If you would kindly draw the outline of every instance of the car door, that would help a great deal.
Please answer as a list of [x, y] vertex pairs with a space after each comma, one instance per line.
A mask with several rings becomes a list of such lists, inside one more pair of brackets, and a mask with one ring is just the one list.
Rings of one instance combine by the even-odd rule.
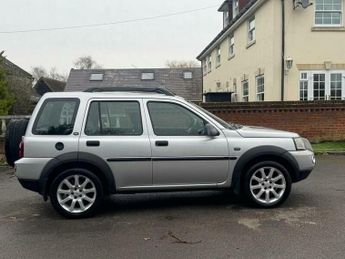
[[107, 162], [113, 173], [117, 190], [125, 188], [140, 186], [152, 186], [152, 173], [151, 150], [147, 130], [145, 118], [141, 117], [144, 113], [142, 109], [142, 100], [120, 99], [122, 100], [91, 100], [84, 125], [84, 129], [80, 137], [79, 144], [79, 148], [80, 152], [87, 152], [102, 158]]
[[155, 186], [168, 186], [213, 185], [226, 181], [229, 164], [227, 139], [219, 129], [219, 136], [211, 137], [204, 134], [205, 125], [209, 123], [201, 115], [196, 113], [182, 103], [170, 101], [144, 100], [147, 111], [147, 120], [149, 121], [150, 139], [152, 151], [153, 175], [153, 182]]

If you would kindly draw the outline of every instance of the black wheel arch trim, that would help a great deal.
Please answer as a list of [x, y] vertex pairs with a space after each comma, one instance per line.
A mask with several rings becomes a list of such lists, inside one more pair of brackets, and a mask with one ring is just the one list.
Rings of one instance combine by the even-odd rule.
[[293, 182], [298, 181], [299, 167], [297, 162], [295, 158], [286, 150], [282, 148], [275, 146], [260, 146], [251, 149], [242, 154], [238, 160], [234, 168], [232, 178], [231, 187], [235, 193], [239, 194], [241, 190], [241, 183], [242, 177], [244, 172], [243, 172], [246, 168], [251, 162], [261, 158], [267, 158], [272, 157], [272, 161], [276, 161], [277, 158], [284, 162], [283, 166], [288, 165], [289, 168], [287, 168], [289, 172]]
[[43, 196], [46, 201], [49, 191], [49, 186], [50, 182], [48, 181], [50, 176], [54, 173], [56, 169], [65, 165], [72, 164], [76, 166], [80, 163], [84, 165], [87, 164], [98, 169], [102, 175], [105, 179], [104, 191], [108, 193], [115, 193], [116, 189], [115, 180], [111, 170], [106, 161], [96, 155], [84, 152], [69, 152], [56, 157], [47, 163], [42, 171], [41, 176], [39, 180], [39, 193], [43, 195]]

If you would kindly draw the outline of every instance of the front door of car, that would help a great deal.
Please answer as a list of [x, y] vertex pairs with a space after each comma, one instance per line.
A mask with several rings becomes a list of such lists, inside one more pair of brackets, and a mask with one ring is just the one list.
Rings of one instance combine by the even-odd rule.
[[219, 131], [220, 135], [211, 137], [205, 134], [205, 125], [209, 123], [203, 118], [181, 103], [170, 101], [155, 101], [146, 101], [147, 119], [149, 122], [150, 139], [152, 151], [153, 177], [153, 184], [156, 186], [186, 186], [195, 185], [206, 186], [226, 181], [229, 164], [227, 140], [221, 131]]
[[145, 119], [141, 116], [144, 114], [142, 106], [142, 100], [94, 100], [89, 103], [88, 114], [85, 120], [84, 129], [80, 137], [79, 144], [79, 151], [93, 154], [103, 159], [107, 162], [113, 173], [117, 190], [136, 187], [152, 186], [152, 172], [151, 151]]

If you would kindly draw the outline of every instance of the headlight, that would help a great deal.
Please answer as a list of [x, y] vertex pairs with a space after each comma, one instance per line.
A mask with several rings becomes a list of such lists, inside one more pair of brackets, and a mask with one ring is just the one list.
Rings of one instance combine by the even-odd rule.
[[310, 143], [307, 139], [299, 137], [300, 138], [295, 138], [293, 139], [295, 144], [296, 150], [308, 150], [313, 151], [312, 147]]
[[296, 150], [306, 150], [306, 148], [304, 140], [301, 138], [294, 138], [294, 142], [295, 144]]

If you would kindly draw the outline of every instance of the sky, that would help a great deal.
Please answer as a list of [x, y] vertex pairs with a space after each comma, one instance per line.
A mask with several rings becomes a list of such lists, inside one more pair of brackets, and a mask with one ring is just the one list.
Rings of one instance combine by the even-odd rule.
[[107, 23], [163, 15], [208, 7], [212, 7], [207, 9], [185, 14], [157, 19], [106, 26], [76, 29], [19, 33], [0, 33], [0, 51], [5, 49], [5, 55], [8, 59], [29, 72], [36, 66], [42, 66], [48, 70], [55, 66], [60, 73], [68, 73], [73, 66], [73, 62], [80, 56], [91, 55], [104, 68], [123, 68], [164, 67], [167, 60], [193, 60], [222, 29], [222, 16], [217, 11], [223, 0], [130, 0], [15, 0], [0, 0], [1, 15], [0, 32], [72, 26], [77, 25]]

